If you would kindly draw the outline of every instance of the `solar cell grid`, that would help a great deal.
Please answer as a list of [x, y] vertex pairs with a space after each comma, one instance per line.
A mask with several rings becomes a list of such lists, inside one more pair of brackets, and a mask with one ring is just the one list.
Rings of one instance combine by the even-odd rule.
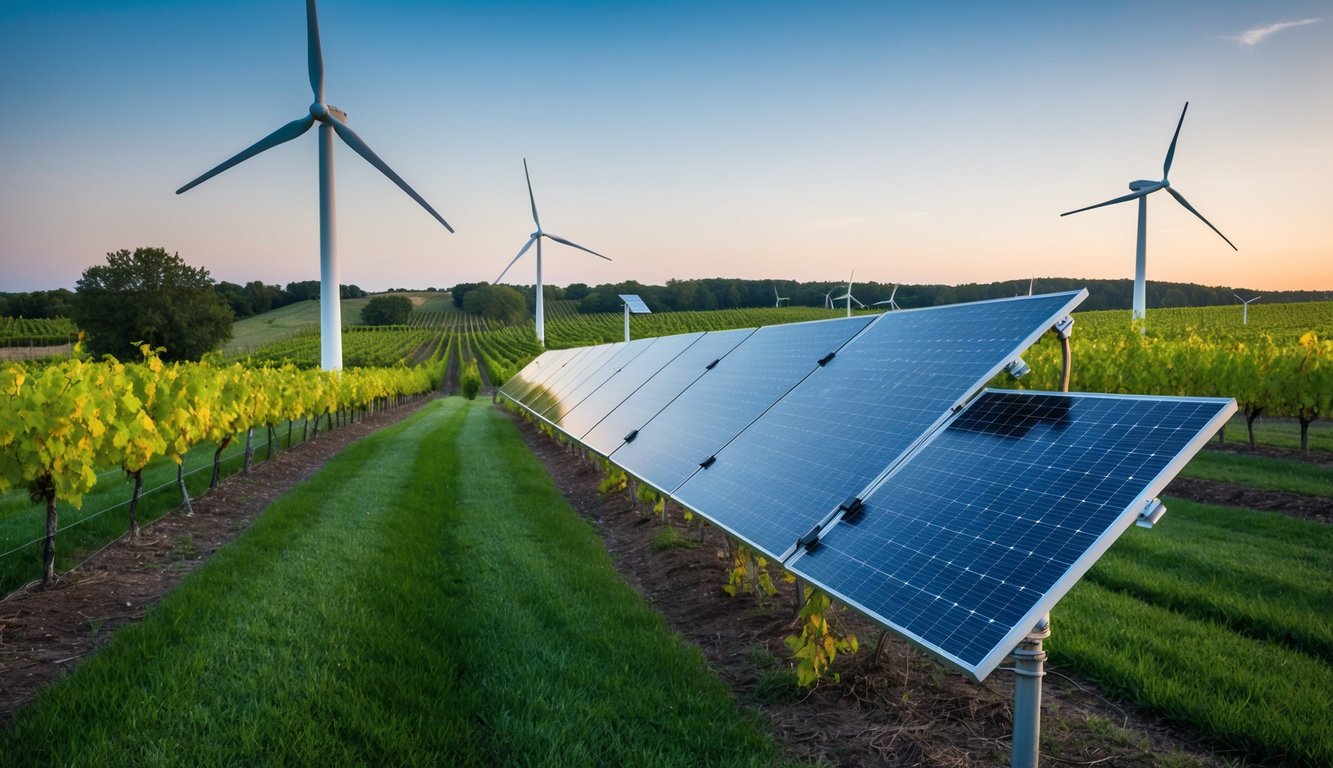
[[830, 527], [813, 551], [797, 553], [788, 568], [976, 678], [983, 679], [1133, 521], [1143, 507], [1235, 409], [1234, 401], [1202, 398], [1162, 398], [987, 391], [938, 432], [865, 498], [861, 514]]
[[545, 351], [539, 355], [506, 383], [501, 391], [516, 402], [523, 403], [528, 393], [540, 382], [553, 374], [573, 356], [580, 353], [580, 349], [566, 349]]
[[612, 453], [613, 462], [655, 487], [669, 492], [675, 490], [704, 462], [818, 366], [817, 361], [840, 348], [873, 319], [863, 316], [851, 318], [761, 327], [638, 430], [638, 437]]
[[1087, 294], [1073, 292], [886, 313], [721, 450], [709, 471], [696, 473], [674, 495], [679, 501], [723, 526], [772, 557], [780, 557], [841, 502], [863, 490], [957, 404], [975, 392]]
[[642, 427], [703, 374], [707, 365], [727, 355], [745, 339], [754, 333], [756, 329], [739, 329], [719, 332], [708, 332], [689, 346], [625, 399], [583, 437], [583, 442], [605, 457], [622, 445], [625, 434]]
[[520, 403], [531, 410], [534, 403], [546, 397], [547, 389], [551, 382], [568, 372], [571, 366], [586, 356], [592, 351], [593, 347], [582, 347], [555, 351], [550, 364], [545, 371], [539, 371], [530, 384], [520, 394]]

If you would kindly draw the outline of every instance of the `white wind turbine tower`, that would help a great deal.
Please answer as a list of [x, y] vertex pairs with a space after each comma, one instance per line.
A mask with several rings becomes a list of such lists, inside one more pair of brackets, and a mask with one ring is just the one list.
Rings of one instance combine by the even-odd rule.
[[1257, 301], [1263, 297], [1261, 296], [1257, 296], [1248, 300], [1241, 298], [1238, 294], [1232, 293], [1243, 305], [1243, 325], [1248, 325], [1248, 307], [1250, 303]]
[[874, 302], [873, 306], [881, 306], [885, 305], [889, 306], [890, 311], [902, 309], [896, 304], [895, 297], [899, 286], [895, 285], [891, 292], [890, 298], [884, 301]]
[[260, 153], [300, 136], [319, 122], [319, 179], [321, 262], [321, 366], [328, 371], [342, 369], [340, 293], [336, 247], [333, 151], [334, 134], [397, 185], [452, 233], [454, 229], [367, 145], [346, 123], [346, 114], [325, 102], [323, 63], [315, 0], [307, 0], [308, 71], [314, 98], [307, 115], [284, 125], [249, 147], [177, 190], [178, 195]]
[[853, 296], [852, 289], [854, 274], [854, 269], [849, 276], [846, 292], [844, 295], [833, 297], [832, 301], [846, 300], [846, 309], [847, 317], [851, 317], [851, 305], [854, 301], [859, 307], [864, 308], [864, 304]]
[[589, 253], [611, 262], [610, 258], [566, 239], [544, 231], [540, 224], [527, 165], [524, 158], [524, 166], [534, 223], [537, 229], [529, 237], [525, 244], [497, 278], [494, 284], [498, 284], [500, 280], [529, 249], [535, 242], [536, 246], [536, 283], [535, 316], [536, 334], [539, 340], [544, 346], [544, 305], [542, 275], [542, 250], [541, 241], [543, 237]]
[[1145, 282], [1146, 264], [1146, 196], [1163, 188], [1184, 207], [1207, 225], [1234, 249], [1234, 244], [1203, 216], [1178, 192], [1171, 186], [1168, 177], [1180, 131], [1188, 106], [1186, 102], [1165, 158], [1163, 169], [1163, 177], [1160, 181], [1138, 180], [1129, 183], [1130, 194], [1104, 202], [1060, 214], [1064, 216], [1101, 207], [1138, 199], [1138, 218], [1135, 280], [1133, 292], [1133, 320], [1142, 321], [1146, 314]]
[[791, 300], [787, 297], [782, 297], [778, 295], [778, 290], [775, 283], [773, 287], [776, 301], [775, 304], [775, 308], [781, 308], [782, 302]]

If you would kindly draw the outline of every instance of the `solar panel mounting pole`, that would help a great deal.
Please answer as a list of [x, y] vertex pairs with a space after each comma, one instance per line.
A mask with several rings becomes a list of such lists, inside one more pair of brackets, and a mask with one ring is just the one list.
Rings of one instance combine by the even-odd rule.
[[1011, 762], [1011, 768], [1038, 768], [1042, 682], [1046, 657], [1042, 641], [1051, 634], [1048, 614], [1038, 624], [1020, 643], [1013, 653], [1015, 660], [1015, 696]]
[[624, 338], [625, 342], [630, 342], [630, 308], [627, 301], [624, 305]]

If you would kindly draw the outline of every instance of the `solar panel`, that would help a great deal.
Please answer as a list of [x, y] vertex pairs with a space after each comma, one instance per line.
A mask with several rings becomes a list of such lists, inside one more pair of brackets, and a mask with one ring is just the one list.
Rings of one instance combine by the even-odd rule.
[[780, 559], [817, 523], [833, 513], [841, 501], [858, 494], [954, 408], [973, 394], [1087, 295], [1080, 291], [885, 313], [726, 446], [706, 472], [698, 472], [674, 494], [676, 499], [771, 556]]
[[543, 409], [555, 395], [552, 388], [597, 349], [597, 347], [581, 347], [564, 350], [565, 354], [556, 359], [556, 364], [547, 373], [534, 381], [532, 386], [522, 393], [520, 403], [536, 413]]
[[627, 434], [642, 427], [705, 372], [707, 365], [725, 356], [756, 330], [754, 328], [705, 333], [634, 391], [584, 435], [583, 442], [605, 457], [621, 446]]
[[702, 331], [695, 333], [652, 338], [652, 344], [632, 360], [628, 362], [613, 376], [565, 414], [559, 425], [562, 430], [576, 438], [582, 438], [605, 417], [685, 350], [705, 335]]
[[871, 321], [872, 317], [860, 316], [851, 318], [767, 326], [753, 333], [646, 424], [639, 426], [636, 439], [623, 445], [611, 455], [612, 461], [654, 487], [671, 493], [739, 432], [820, 365], [819, 360], [837, 350]]
[[623, 343], [594, 371], [587, 372], [582, 378], [560, 401], [561, 418], [554, 418], [551, 413], [543, 412], [545, 416], [558, 425], [563, 423], [565, 415], [577, 406], [589, 395], [618, 373], [621, 368], [633, 360], [641, 353], [654, 344], [656, 338], [646, 338]]
[[543, 396], [539, 399], [529, 397], [526, 403], [534, 413], [550, 421], [558, 421], [561, 411], [552, 411], [562, 400], [588, 376], [593, 374], [612, 357], [625, 342], [618, 342], [613, 344], [603, 344], [592, 347], [581, 357], [572, 361], [548, 380], [542, 383]]
[[800, 550], [786, 565], [791, 571], [978, 680], [984, 679], [1135, 519], [1148, 502], [1236, 409], [1233, 400], [986, 391], [935, 433], [865, 498], [857, 515], [831, 524], [811, 551]]
[[553, 375], [572, 359], [587, 352], [587, 348], [574, 348], [570, 349], [545, 351], [527, 365], [519, 374], [511, 378], [501, 390], [501, 394], [508, 396], [516, 402], [522, 403], [534, 387]]
[[638, 295], [630, 294], [618, 294], [619, 298], [628, 306], [629, 310], [633, 314], [649, 314], [652, 312]]

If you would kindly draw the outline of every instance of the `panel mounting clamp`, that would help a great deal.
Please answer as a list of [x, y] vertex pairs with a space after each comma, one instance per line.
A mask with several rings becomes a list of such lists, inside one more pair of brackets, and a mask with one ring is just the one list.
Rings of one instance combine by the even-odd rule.
[[712, 370], [720, 361], [720, 357], [712, 361], [705, 366], [705, 370]]
[[702, 469], [706, 469], [716, 462], [716, 455], [712, 455], [703, 461], [698, 464]]
[[821, 531], [821, 526], [817, 524], [807, 533], [798, 539], [796, 544], [797, 548], [802, 549], [808, 552], [816, 548], [819, 543], [819, 534]]
[[840, 504], [838, 509], [843, 512], [843, 520], [851, 521], [857, 517], [863, 511], [864, 507], [862, 499], [855, 496]]
[[833, 360], [836, 355], [836, 351], [832, 351], [825, 355], [824, 357], [820, 358], [817, 362], [820, 367], [822, 367], [832, 360]]
[[639, 429], [634, 429], [625, 436], [623, 440], [625, 443], [629, 443], [633, 441], [637, 436], [639, 432]]

